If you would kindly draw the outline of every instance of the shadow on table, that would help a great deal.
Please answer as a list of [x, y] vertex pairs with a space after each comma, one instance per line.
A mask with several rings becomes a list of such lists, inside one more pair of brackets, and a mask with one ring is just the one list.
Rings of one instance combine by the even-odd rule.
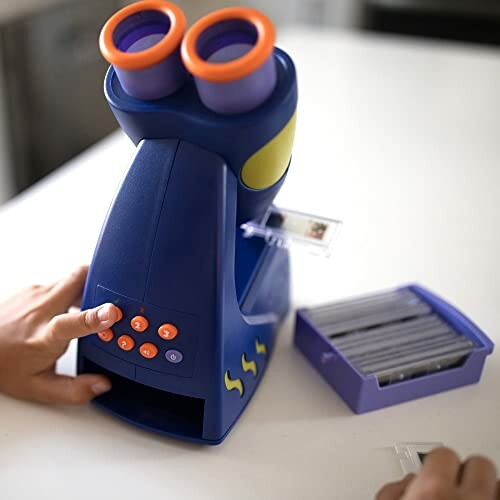
[[353, 413], [343, 401], [293, 345], [290, 339], [286, 339], [284, 345], [278, 346], [260, 386], [249, 405], [247, 411], [249, 417], [260, 422], [286, 421], [290, 422], [308, 420], [314, 425], [315, 420], [329, 418], [334, 419], [354, 417]]

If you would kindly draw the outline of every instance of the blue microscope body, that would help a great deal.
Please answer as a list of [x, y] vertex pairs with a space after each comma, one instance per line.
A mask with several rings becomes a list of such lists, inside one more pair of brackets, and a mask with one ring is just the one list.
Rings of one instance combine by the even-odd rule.
[[[242, 182], [241, 170], [248, 158], [279, 134], [295, 113], [297, 98], [295, 70], [291, 59], [282, 50], [274, 49], [279, 81], [271, 97], [255, 110], [238, 115], [220, 115], [203, 107], [191, 78], [177, 93], [165, 98], [148, 102], [132, 98], [123, 91], [112, 66], [105, 79], [106, 97], [120, 125], [137, 147], [135, 156], [109, 209], [94, 255], [85, 289], [82, 308], [87, 309], [108, 302], [116, 303], [124, 317], [112, 327], [114, 339], [106, 343], [96, 335], [80, 339], [78, 347], [78, 372], [103, 373], [111, 379], [114, 388], [94, 401], [97, 405], [126, 421], [145, 429], [174, 437], [210, 444], [218, 444], [224, 439], [251, 398], [262, 377], [274, 345], [276, 332], [289, 307], [289, 266], [287, 250], [268, 245], [259, 238], [244, 239], [239, 227], [242, 222], [257, 218], [265, 212], [284, 181], [286, 173], [273, 185], [264, 189], [251, 189]], [[179, 333], [171, 340], [162, 339], [157, 332], [162, 324], [174, 324]], [[151, 359], [144, 357], [138, 348], [146, 342], [158, 347], [158, 355]], [[145, 317], [150, 326], [139, 333], [131, 327], [132, 317]], [[124, 351], [115, 340], [122, 335], [133, 337], [135, 348]]]

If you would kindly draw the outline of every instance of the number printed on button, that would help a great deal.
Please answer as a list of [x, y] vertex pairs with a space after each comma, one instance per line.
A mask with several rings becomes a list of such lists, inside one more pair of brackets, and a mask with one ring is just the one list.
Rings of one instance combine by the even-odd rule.
[[137, 316], [133, 317], [130, 323], [132, 329], [138, 332], [143, 332], [149, 327], [149, 323], [147, 319], [143, 316]]
[[150, 359], [155, 358], [158, 353], [158, 348], [153, 344], [148, 342], [141, 345], [139, 351], [141, 355], [145, 358]]
[[105, 342], [109, 342], [113, 339], [114, 335], [113, 331], [112, 330], [108, 328], [108, 329], [98, 332], [98, 335], [101, 340]]
[[167, 340], [173, 340], [178, 334], [178, 330], [176, 326], [172, 324], [168, 323], [161, 325], [158, 330], [158, 334], [162, 339]]
[[125, 351], [129, 351], [133, 349], [135, 345], [135, 341], [134, 340], [131, 336], [127, 335], [121, 335], [117, 340], [117, 341], [119, 348]]

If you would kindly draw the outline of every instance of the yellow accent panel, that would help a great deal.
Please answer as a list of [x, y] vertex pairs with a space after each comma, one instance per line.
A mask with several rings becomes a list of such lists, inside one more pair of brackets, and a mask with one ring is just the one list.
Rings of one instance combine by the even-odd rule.
[[290, 159], [294, 139], [296, 122], [296, 111], [281, 131], [272, 139], [260, 149], [253, 154], [245, 163], [241, 171], [241, 177], [244, 184], [253, 189], [264, 189], [273, 185], [282, 177], [288, 166]]
[[255, 345], [257, 354], [267, 354], [267, 349], [265, 344], [264, 343], [260, 343], [258, 339], [256, 339]]
[[224, 379], [225, 381], [225, 386], [228, 391], [235, 389], [239, 391], [241, 397], [243, 396], [244, 388], [241, 379], [236, 379], [232, 380], [229, 375], [229, 371], [227, 371], [226, 370]]
[[247, 362], [246, 357], [244, 352], [242, 355], [241, 361], [242, 363], [242, 367], [245, 372], [251, 371], [255, 377], [257, 374], [257, 366], [255, 361], [252, 360]]

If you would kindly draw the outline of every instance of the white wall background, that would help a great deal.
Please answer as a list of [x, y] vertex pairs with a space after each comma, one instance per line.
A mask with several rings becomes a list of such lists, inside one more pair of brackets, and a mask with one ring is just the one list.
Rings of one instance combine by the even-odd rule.
[[[278, 32], [285, 24], [304, 24], [322, 27], [329, 27], [334, 26], [344, 28], [355, 26], [357, 23], [359, 8], [363, 0], [174, 0], [184, 11], [190, 24], [209, 12], [224, 7], [234, 5], [247, 5], [261, 10], [269, 16], [278, 27]], [[1, 46], [0, 47], [0, 205], [13, 194], [13, 182], [11, 170], [15, 165], [10, 165], [9, 142], [7, 133], [9, 125], [6, 118], [5, 100], [8, 98], [5, 93]], [[53, 6], [59, 2], [64, 3], [76, 0], [19, 0], [15, 2], [7, 2], [7, 0], [0, 0], [0, 23], [7, 23], [15, 18], [28, 17], [38, 12], [46, 7]], [[122, 0], [123, 4], [131, 3], [136, 0]]]
[[[184, 11], [190, 25], [200, 17], [216, 9], [231, 6], [239, 5], [250, 6], [262, 10], [277, 24], [289, 23], [298, 24], [310, 24], [328, 26], [351, 27], [358, 24], [358, 13], [363, 0], [174, 0]], [[123, 5], [132, 3], [136, 0], [122, 0]]]
[[[10, 171], [9, 154], [9, 146], [7, 136], [8, 124], [6, 118], [6, 114], [4, 84], [4, 75], [0, 72], [0, 205], [12, 194], [12, 180]], [[1, 45], [0, 48], [0, 68], [4, 67], [3, 66]]]

